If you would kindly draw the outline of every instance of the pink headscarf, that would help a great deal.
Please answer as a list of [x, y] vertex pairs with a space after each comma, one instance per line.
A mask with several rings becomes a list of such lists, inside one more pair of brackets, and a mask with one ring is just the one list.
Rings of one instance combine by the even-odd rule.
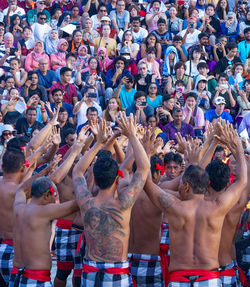
[[[103, 47], [99, 47], [101, 48], [98, 48], [97, 52], [97, 56], [99, 56], [100, 51], [103, 51], [105, 54], [105, 67], [107, 68], [113, 63], [113, 59], [112, 61], [108, 56], [107, 51], [107, 49]], [[99, 60], [99, 64], [101, 68], [101, 69], [103, 73], [103, 67], [102, 62], [103, 61]]]
[[[32, 52], [31, 51], [33, 59], [38, 62], [41, 58], [43, 58], [45, 54], [44, 49], [44, 45], [42, 41], [36, 41], [34, 45], [34, 48]], [[35, 52], [35, 46], [39, 43], [41, 43], [42, 47], [42, 49], [41, 53], [39, 53]]]
[[86, 49], [85, 50], [88, 55], [88, 49], [85, 45], [81, 45], [78, 49], [78, 56], [79, 54], [82, 49]]
[[56, 56], [62, 61], [66, 59], [66, 57], [67, 51], [62, 51], [60, 50], [61, 46], [63, 43], [67, 43], [68, 44], [67, 40], [65, 39], [60, 39], [58, 42], [57, 47], [57, 51]]

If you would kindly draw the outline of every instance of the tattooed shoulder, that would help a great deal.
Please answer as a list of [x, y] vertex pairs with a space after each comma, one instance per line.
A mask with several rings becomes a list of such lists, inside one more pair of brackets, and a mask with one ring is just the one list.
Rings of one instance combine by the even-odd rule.
[[87, 183], [84, 176], [82, 177], [75, 178], [73, 182], [74, 186], [74, 190], [76, 195], [76, 199], [79, 200], [80, 200], [89, 195], [91, 195], [90, 191], [88, 190]]
[[159, 198], [159, 202], [161, 206], [163, 209], [167, 209], [171, 207], [176, 201], [174, 197], [174, 196], [171, 195], [167, 193], [163, 193], [161, 194], [160, 194]]
[[128, 185], [126, 189], [124, 187], [119, 193], [119, 199], [121, 203], [122, 209], [125, 210], [131, 207], [133, 207], [132, 206], [136, 200], [138, 193], [143, 189], [145, 182], [146, 181], [142, 179], [142, 176], [139, 172], [135, 173], [132, 179], [130, 184]]

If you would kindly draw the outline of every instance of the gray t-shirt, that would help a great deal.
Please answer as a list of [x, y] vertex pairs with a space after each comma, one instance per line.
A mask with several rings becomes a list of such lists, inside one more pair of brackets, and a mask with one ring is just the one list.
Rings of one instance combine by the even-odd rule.
[[117, 10], [114, 10], [110, 12], [110, 15], [111, 21], [114, 20], [116, 20], [117, 24], [119, 28], [119, 29], [123, 30], [124, 28], [125, 23], [129, 23], [130, 21], [130, 15], [128, 11], [126, 10], [125, 9], [121, 15], [118, 14]]

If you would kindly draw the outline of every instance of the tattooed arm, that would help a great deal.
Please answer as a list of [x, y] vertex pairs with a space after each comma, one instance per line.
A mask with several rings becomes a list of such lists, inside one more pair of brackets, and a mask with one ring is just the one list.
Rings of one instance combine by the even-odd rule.
[[145, 151], [143, 147], [140, 142], [136, 136], [136, 131], [132, 116], [130, 116], [128, 121], [125, 114], [121, 113], [120, 118], [118, 122], [123, 134], [127, 136], [132, 147], [136, 163], [137, 169], [132, 179], [131, 183], [127, 186], [122, 188], [123, 189], [118, 190], [118, 194], [122, 209], [126, 209], [131, 208], [137, 198], [139, 194], [142, 190], [149, 172], [150, 166], [149, 160]]
[[144, 189], [151, 201], [164, 212], [168, 212], [171, 207], [173, 207], [174, 204], [180, 201], [174, 194], [174, 192], [170, 191], [168, 192], [167, 190], [163, 191], [160, 187], [153, 183], [152, 180], [151, 174], [150, 173], [145, 184]]

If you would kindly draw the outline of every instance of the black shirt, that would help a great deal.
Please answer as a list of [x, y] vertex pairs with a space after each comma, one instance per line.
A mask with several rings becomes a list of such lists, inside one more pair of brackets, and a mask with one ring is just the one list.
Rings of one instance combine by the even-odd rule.
[[231, 69], [232, 65], [239, 62], [241, 63], [241, 61], [239, 57], [233, 57], [235, 58], [231, 61], [228, 60], [227, 57], [224, 57], [219, 60], [219, 61], [216, 65], [215, 70], [215, 74], [219, 74], [224, 72], [228, 74], [229, 74], [229, 69]]
[[65, 125], [62, 128], [58, 125], [57, 124], [57, 128], [60, 128], [61, 143], [60, 143], [59, 147], [60, 147], [66, 144], [65, 138], [65, 134], [67, 129], [74, 129], [75, 131], [75, 126], [71, 123], [67, 121]]
[[40, 130], [45, 126], [36, 120], [32, 126], [29, 126], [29, 125], [26, 118], [24, 117], [17, 119], [16, 128], [17, 134], [24, 134], [26, 136], [30, 137], [32, 132], [33, 131], [37, 129]]

